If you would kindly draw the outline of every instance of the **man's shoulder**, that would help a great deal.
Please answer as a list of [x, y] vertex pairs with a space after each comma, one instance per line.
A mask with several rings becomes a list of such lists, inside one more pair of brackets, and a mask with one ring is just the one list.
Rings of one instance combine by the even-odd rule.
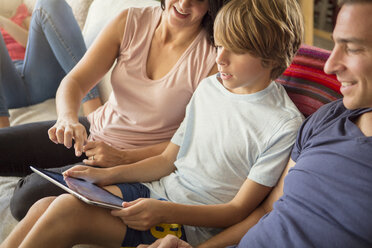
[[342, 99], [338, 99], [322, 106], [314, 113], [308, 118], [311, 119], [317, 122], [322, 121], [327, 121], [335, 119], [344, 114], [348, 111], [343, 104]]
[[351, 116], [355, 116], [360, 114], [370, 110], [368, 110], [364, 108], [358, 109], [354, 109], [352, 110], [348, 109], [344, 106], [342, 98], [340, 99], [339, 99], [324, 105], [317, 110], [314, 114], [309, 117], [312, 121], [319, 122], [329, 122], [333, 120], [347, 117]]

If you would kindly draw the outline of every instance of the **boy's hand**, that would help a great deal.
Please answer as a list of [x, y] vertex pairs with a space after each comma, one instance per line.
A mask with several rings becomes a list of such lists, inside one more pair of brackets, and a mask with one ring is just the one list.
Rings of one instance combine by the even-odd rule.
[[168, 234], [165, 238], [159, 239], [157, 241], [150, 245], [140, 245], [136, 248], [191, 248], [193, 247], [189, 244], [173, 235]]
[[107, 179], [109, 178], [108, 174], [104, 168], [96, 168], [88, 166], [82, 165], [77, 165], [63, 172], [63, 176], [67, 177], [71, 177], [83, 179], [89, 182], [94, 183], [98, 185], [103, 186], [107, 185]]
[[124, 202], [123, 205], [124, 209], [120, 210], [112, 210], [111, 213], [114, 216], [120, 217], [124, 223], [129, 227], [133, 229], [142, 231], [147, 230], [157, 224], [164, 222], [164, 218], [167, 213], [167, 207], [169, 202], [147, 198], [140, 198], [131, 202]]
[[110, 167], [126, 163], [125, 159], [125, 151], [120, 150], [116, 149], [102, 141], [88, 141], [83, 147], [83, 151], [88, 158], [83, 161], [85, 164], [94, 166], [97, 165], [104, 167]]

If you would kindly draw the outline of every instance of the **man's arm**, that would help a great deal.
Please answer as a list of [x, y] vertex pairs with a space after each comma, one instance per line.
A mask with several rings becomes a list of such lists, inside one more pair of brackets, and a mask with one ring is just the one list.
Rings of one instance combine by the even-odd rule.
[[273, 206], [274, 202], [278, 200], [283, 194], [284, 178], [288, 173], [289, 169], [295, 165], [295, 162], [291, 159], [290, 159], [280, 179], [277, 184], [263, 203], [250, 214], [247, 218], [240, 222], [226, 229], [222, 232], [200, 245], [198, 246], [199, 248], [210, 247], [226, 247], [226, 246], [238, 244], [242, 238], [250, 228], [256, 224], [262, 216], [271, 211]]

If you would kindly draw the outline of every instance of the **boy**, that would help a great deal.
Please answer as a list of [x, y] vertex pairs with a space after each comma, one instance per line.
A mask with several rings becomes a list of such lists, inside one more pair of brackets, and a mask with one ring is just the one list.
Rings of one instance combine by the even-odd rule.
[[84, 166], [76, 166], [65, 172], [65, 176], [77, 177], [102, 185], [114, 185], [106, 188], [125, 199], [124, 209], [113, 211], [86, 205], [70, 195], [63, 195], [55, 199], [49, 198], [44, 199], [35, 204], [20, 225], [5, 242], [6, 246], [36, 247], [58, 245], [67, 246], [80, 243], [92, 243], [111, 247], [126, 246], [135, 246], [141, 243], [150, 243], [160, 236], [159, 231], [168, 227], [163, 225], [150, 228], [160, 223], [181, 223], [186, 233], [176, 230], [174, 234], [185, 237], [194, 246], [204, 241], [221, 230], [242, 220], [259, 205], [276, 183], [288, 159], [298, 128], [303, 120], [302, 116], [287, 95], [283, 87], [272, 80], [279, 76], [289, 64], [301, 42], [302, 30], [302, 21], [296, 0], [277, 1], [267, 0], [233, 0], [222, 9], [215, 21], [215, 39], [218, 51], [217, 62], [220, 73], [203, 80], [193, 96], [187, 108], [185, 119], [164, 152], [160, 155], [132, 164], [108, 168], [95, 168]]
[[[336, 75], [341, 84], [341, 92], [344, 98], [323, 106], [304, 122], [300, 130], [287, 168], [268, 198], [244, 221], [229, 228], [199, 247], [223, 247], [239, 243], [239, 247], [309, 247], [372, 247], [372, 179], [372, 71], [372, 19], [369, 15], [372, 11], [372, 0], [338, 0], [340, 9], [333, 33], [335, 45], [331, 55], [325, 65], [324, 69], [326, 73]], [[161, 247], [186, 247], [170, 236], [162, 242]], [[265, 216], [253, 227], [261, 216]]]

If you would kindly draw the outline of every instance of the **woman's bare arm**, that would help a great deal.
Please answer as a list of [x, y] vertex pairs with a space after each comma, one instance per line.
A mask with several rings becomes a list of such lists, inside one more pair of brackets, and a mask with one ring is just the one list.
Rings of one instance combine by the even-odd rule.
[[127, 11], [123, 11], [105, 27], [83, 57], [73, 69], [66, 76], [62, 81], [57, 91], [57, 95], [56, 99], [58, 118], [57, 122], [48, 132], [50, 138], [53, 142], [63, 144], [67, 147], [71, 147], [73, 138], [75, 141], [75, 152], [77, 156], [81, 155], [83, 145], [87, 139], [84, 127], [78, 121], [78, 112], [81, 101], [88, 91], [92, 89], [111, 67], [115, 61], [119, 53], [120, 46], [125, 27], [127, 15]]

